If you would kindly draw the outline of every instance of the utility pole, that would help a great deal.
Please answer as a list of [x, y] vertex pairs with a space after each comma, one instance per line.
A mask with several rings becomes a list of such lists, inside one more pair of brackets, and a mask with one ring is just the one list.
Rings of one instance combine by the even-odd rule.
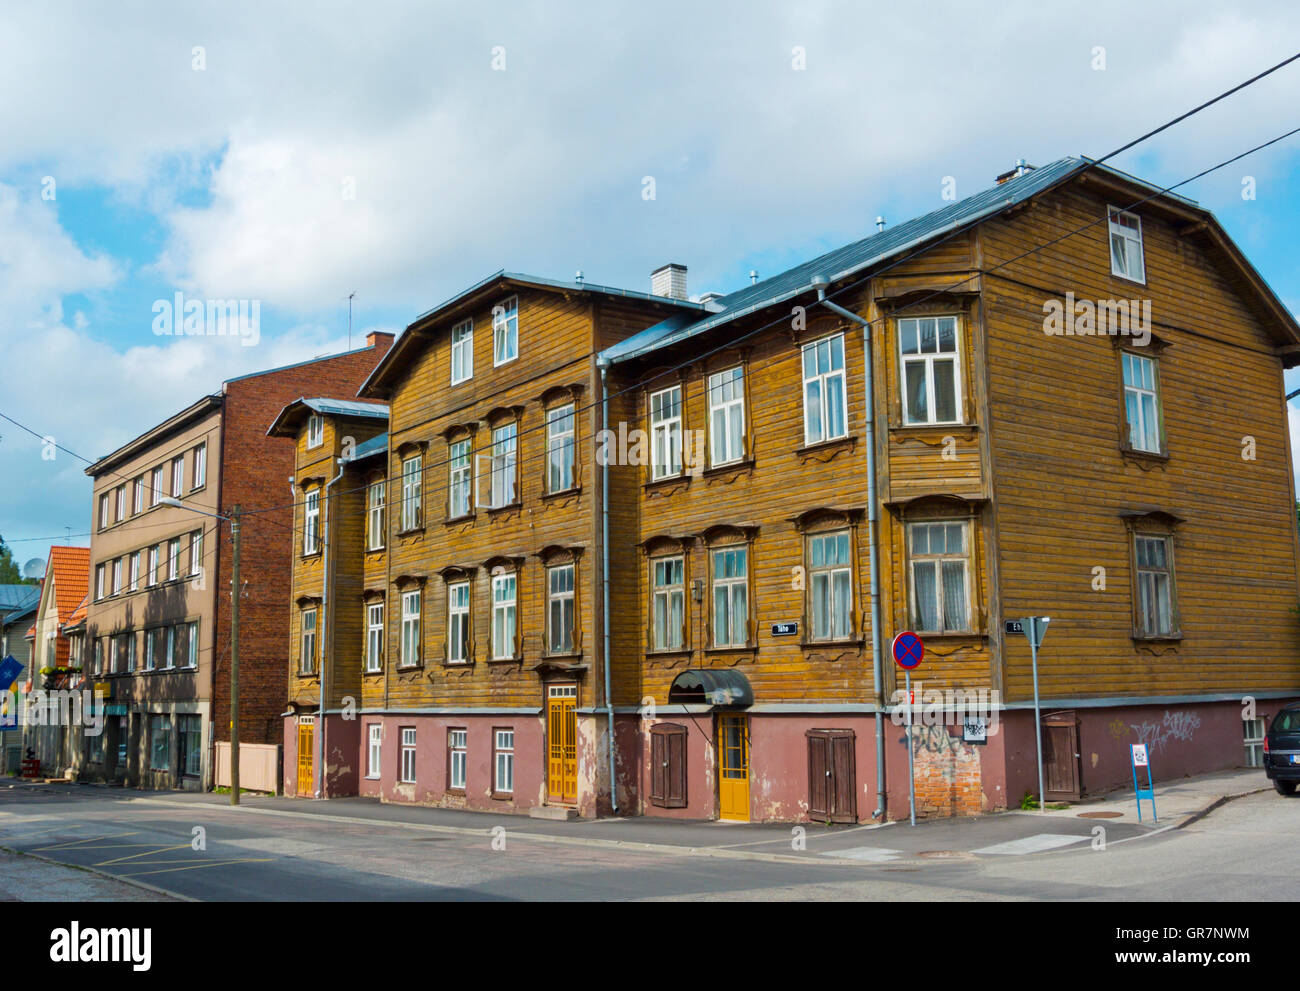
[[348, 350], [351, 350], [352, 330], [352, 301], [356, 294], [354, 290], [348, 297], [349, 310], [348, 337]]
[[239, 662], [238, 654], [241, 588], [240, 579], [240, 506], [231, 507], [230, 520], [233, 546], [232, 567], [231, 648], [230, 756], [231, 806], [239, 805], [240, 784], [239, 767]]

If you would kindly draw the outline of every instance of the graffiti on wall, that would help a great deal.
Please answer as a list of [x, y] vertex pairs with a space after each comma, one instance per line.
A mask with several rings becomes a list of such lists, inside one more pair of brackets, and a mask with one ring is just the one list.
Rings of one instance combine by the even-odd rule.
[[1138, 742], [1146, 745], [1149, 752], [1153, 754], [1162, 751], [1166, 743], [1172, 740], [1180, 742], [1190, 742], [1201, 725], [1201, 717], [1195, 713], [1186, 711], [1170, 712], [1166, 710], [1161, 721], [1146, 721], [1131, 725], [1138, 738]]

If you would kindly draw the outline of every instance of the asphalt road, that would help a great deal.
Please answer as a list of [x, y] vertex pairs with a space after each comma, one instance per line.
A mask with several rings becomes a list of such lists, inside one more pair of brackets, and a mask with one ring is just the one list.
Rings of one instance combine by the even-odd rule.
[[983, 858], [965, 854], [874, 863], [830, 862], [814, 850], [779, 858], [734, 847], [726, 857], [618, 848], [607, 843], [555, 842], [514, 829], [506, 816], [504, 833], [493, 834], [486, 820], [480, 833], [420, 830], [393, 823], [362, 824], [236, 811], [210, 804], [168, 805], [129, 800], [121, 793], [95, 789], [37, 789], [0, 792], [0, 847], [104, 872], [183, 897], [207, 901], [348, 900], [873, 900], [1295, 900], [1300, 898], [1300, 850], [1294, 840], [1300, 823], [1300, 801], [1266, 793], [1232, 801], [1187, 828], [1109, 842], [1103, 851], [1084, 843], [1063, 851]]

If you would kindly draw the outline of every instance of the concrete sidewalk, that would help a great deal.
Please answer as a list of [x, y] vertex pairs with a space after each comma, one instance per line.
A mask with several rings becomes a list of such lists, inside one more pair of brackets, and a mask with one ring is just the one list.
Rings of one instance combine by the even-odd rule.
[[[348, 798], [325, 800], [244, 796], [235, 814], [286, 816], [452, 833], [482, 835], [501, 825], [511, 837], [534, 841], [752, 859], [806, 859], [810, 854], [834, 861], [869, 863], [953, 860], [1026, 855], [1056, 850], [1087, 849], [1100, 836], [1107, 844], [1141, 838], [1189, 824], [1231, 798], [1272, 789], [1261, 769], [1243, 769], [1156, 784], [1156, 819], [1152, 819], [1148, 802], [1140, 824], [1132, 791], [1118, 792], [1060, 810], [1003, 812], [971, 818], [923, 820], [915, 827], [902, 823], [829, 826], [818, 824], [751, 824], [644, 817], [556, 821], [509, 815], [382, 803], [372, 799]], [[107, 794], [133, 804], [203, 805], [231, 809], [228, 796], [206, 793], [145, 793], [104, 788]], [[79, 790], [88, 786], [43, 786]]]

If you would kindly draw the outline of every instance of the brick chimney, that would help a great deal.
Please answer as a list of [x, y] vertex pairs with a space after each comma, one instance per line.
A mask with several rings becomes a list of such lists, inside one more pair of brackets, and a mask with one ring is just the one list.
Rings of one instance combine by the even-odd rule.
[[651, 294], [681, 300], [688, 300], [687, 287], [687, 268], [683, 265], [671, 263], [654, 270], [651, 277]]
[[386, 352], [394, 340], [394, 335], [390, 333], [373, 331], [366, 334], [366, 347], [377, 347]]

